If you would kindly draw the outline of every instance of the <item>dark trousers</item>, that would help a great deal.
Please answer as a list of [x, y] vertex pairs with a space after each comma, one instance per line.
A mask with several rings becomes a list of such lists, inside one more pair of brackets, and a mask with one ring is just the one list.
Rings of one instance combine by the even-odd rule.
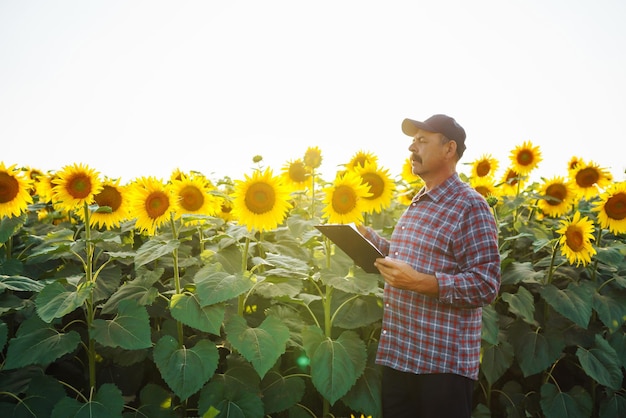
[[472, 395], [475, 382], [468, 378], [454, 374], [428, 374], [420, 375], [403, 372], [387, 367], [383, 367], [382, 396], [383, 418], [470, 418], [472, 410]]

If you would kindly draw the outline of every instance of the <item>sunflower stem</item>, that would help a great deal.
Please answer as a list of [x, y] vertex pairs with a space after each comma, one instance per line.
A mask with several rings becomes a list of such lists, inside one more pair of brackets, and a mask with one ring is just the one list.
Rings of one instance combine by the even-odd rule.
[[[92, 391], [96, 386], [96, 359], [95, 340], [91, 336], [91, 329], [95, 316], [94, 299], [93, 290], [95, 286], [90, 289], [90, 294], [86, 301], [87, 312], [86, 317], [88, 333], [88, 354], [89, 382]], [[90, 284], [94, 283], [93, 266], [94, 245], [91, 238], [90, 217], [90, 210], [86, 201], [83, 205], [85, 224], [85, 250], [86, 254], [84, 266], [85, 264], [86, 284]]]
[[[173, 269], [175, 288], [175, 294], [178, 295], [182, 293], [180, 278], [179, 265], [178, 248], [174, 248], [172, 251], [173, 265]], [[178, 343], [180, 349], [184, 346], [184, 341], [183, 324], [177, 320], [176, 323], [177, 325]], [[178, 239], [178, 230], [177, 230], [174, 218], [174, 212], [170, 212], [170, 223], [174, 239]]]
[[[244, 247], [242, 254], [242, 263], [241, 267], [242, 271], [242, 274], [247, 271], [247, 257], [249, 249], [250, 243], [250, 238], [247, 236], [245, 240]], [[244, 315], [246, 295], [243, 294], [238, 296], [238, 315], [243, 318]]]
[[[596, 282], [597, 280], [598, 261], [598, 257], [595, 257], [594, 263], [593, 266], [592, 275], [591, 277], [593, 282]], [[596, 245], [599, 249], [600, 247], [600, 242], [602, 235], [602, 227], [598, 226], [597, 234], [596, 239]]]

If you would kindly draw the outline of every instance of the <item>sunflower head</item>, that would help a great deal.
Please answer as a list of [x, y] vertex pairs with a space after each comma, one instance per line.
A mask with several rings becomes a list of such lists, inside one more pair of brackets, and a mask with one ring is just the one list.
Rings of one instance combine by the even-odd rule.
[[283, 222], [291, 205], [289, 201], [290, 197], [290, 190], [280, 181], [279, 177], [274, 177], [271, 169], [268, 168], [264, 171], [255, 171], [252, 176], [245, 175], [245, 180], [235, 181], [235, 189], [233, 195], [233, 217], [246, 226], [249, 231], [256, 230], [261, 232], [274, 229]]
[[626, 182], [612, 183], [600, 196], [600, 200], [594, 203], [594, 211], [598, 213], [598, 220], [602, 228], [608, 228], [613, 234], [622, 234], [626, 233]]
[[500, 190], [500, 196], [507, 196], [516, 195], [525, 187], [526, 177], [517, 172], [513, 167], [509, 167], [505, 172], [497, 186]]
[[284, 183], [291, 188], [292, 191], [296, 191], [305, 190], [309, 184], [311, 177], [311, 168], [307, 167], [302, 159], [295, 159], [287, 162], [282, 168], [281, 173], [281, 177]]
[[561, 226], [556, 232], [560, 235], [559, 242], [562, 254], [567, 258], [570, 264], [582, 265], [584, 266], [590, 263], [592, 256], [597, 253], [592, 244], [594, 229], [593, 222], [587, 217], [582, 217], [580, 212], [576, 211], [572, 219], [568, 219], [561, 221]]
[[407, 157], [404, 161], [400, 175], [403, 181], [410, 185], [418, 183], [422, 184], [422, 180], [420, 177], [413, 173], [412, 164], [410, 158]]
[[324, 188], [324, 194], [323, 202], [325, 205], [323, 212], [328, 219], [328, 223], [334, 223], [345, 224], [353, 222], [359, 224], [363, 223], [364, 201], [365, 198], [371, 196], [368, 185], [364, 183], [359, 175], [352, 171], [348, 171], [342, 175], [336, 177], [332, 185]]
[[190, 177], [183, 173], [180, 173], [180, 180], [172, 180], [170, 188], [173, 197], [172, 204], [176, 219], [180, 219], [185, 214], [205, 215], [210, 216], [216, 215], [220, 204], [218, 198], [210, 194], [209, 184], [203, 176], [196, 176]]
[[579, 157], [575, 156], [572, 156], [568, 162], [567, 165], [567, 171], [569, 172], [577, 169], [579, 165], [583, 163], [583, 159]]
[[498, 160], [494, 158], [489, 154], [486, 154], [472, 162], [472, 170], [471, 178], [492, 178], [497, 170], [499, 165]]
[[361, 177], [363, 183], [368, 186], [370, 196], [364, 198], [364, 211], [368, 213], [379, 212], [390, 206], [395, 188], [395, 186], [387, 170], [380, 168], [373, 162], [366, 161], [361, 165], [354, 166], [354, 172]]
[[140, 177], [133, 182], [129, 187], [129, 207], [131, 214], [135, 216], [136, 220], [136, 228], [153, 236], [157, 229], [167, 221], [173, 208], [171, 200], [171, 193], [167, 186], [162, 181], [152, 177]]
[[586, 163], [582, 162], [576, 166], [577, 168], [569, 172], [574, 188], [579, 197], [590, 199], [597, 196], [600, 190], [610, 184], [612, 177], [607, 169], [601, 167], [592, 161]]
[[529, 174], [534, 169], [535, 169], [542, 160], [541, 152], [538, 146], [534, 146], [530, 141], [525, 141], [523, 144], [518, 146], [511, 152], [510, 157], [513, 169], [518, 173], [522, 175]]
[[56, 174], [56, 178], [53, 179], [52, 200], [54, 205], [66, 211], [72, 211], [77, 209], [81, 209], [84, 204], [92, 204], [94, 201], [94, 196], [101, 191], [102, 185], [97, 172], [85, 164], [75, 164], [63, 167], [61, 171]]
[[576, 195], [570, 183], [561, 176], [555, 176], [546, 180], [545, 180], [539, 188], [538, 194], [541, 196], [538, 202], [538, 205], [544, 215], [551, 217], [559, 217], [567, 213], [570, 209], [576, 197]]
[[[128, 209], [128, 200], [126, 186], [120, 186], [120, 179], [104, 179], [101, 191], [94, 196], [94, 200], [99, 208], [91, 214], [90, 219], [91, 225], [98, 228], [104, 227], [109, 230], [113, 228], [119, 227], [120, 223], [126, 220], [129, 214]], [[83, 212], [79, 211], [79, 216], [84, 217]]]
[[2, 162], [0, 162], [0, 219], [5, 216], [8, 217], [17, 217], [27, 210], [29, 204], [33, 202], [31, 194], [32, 180], [26, 177], [23, 172], [17, 169], [15, 165], [8, 167]]
[[480, 194], [486, 199], [493, 196], [496, 197], [498, 196], [498, 190], [495, 185], [495, 181], [490, 177], [472, 177], [470, 180], [470, 185]]
[[367, 164], [376, 165], [378, 161], [377, 156], [370, 152], [360, 150], [355, 153], [351, 158], [347, 164], [345, 169], [351, 170], [355, 169], [359, 167], [363, 167]]
[[315, 169], [321, 166], [322, 160], [321, 150], [316, 146], [307, 148], [305, 152], [303, 159], [305, 166], [311, 169]]

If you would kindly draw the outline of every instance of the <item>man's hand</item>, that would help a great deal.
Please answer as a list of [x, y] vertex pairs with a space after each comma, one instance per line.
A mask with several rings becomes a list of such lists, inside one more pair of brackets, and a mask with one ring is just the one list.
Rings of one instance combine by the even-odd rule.
[[435, 276], [421, 273], [412, 268], [409, 264], [389, 257], [377, 259], [374, 264], [378, 269], [383, 277], [386, 283], [396, 288], [415, 291], [429, 296], [438, 297], [438, 283]]

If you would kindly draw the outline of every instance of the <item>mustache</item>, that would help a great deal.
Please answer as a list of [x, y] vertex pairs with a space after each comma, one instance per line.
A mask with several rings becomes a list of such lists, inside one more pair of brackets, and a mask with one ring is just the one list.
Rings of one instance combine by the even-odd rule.
[[421, 164], [422, 162], [422, 161], [421, 157], [415, 154], [411, 154], [411, 160], [417, 162]]

